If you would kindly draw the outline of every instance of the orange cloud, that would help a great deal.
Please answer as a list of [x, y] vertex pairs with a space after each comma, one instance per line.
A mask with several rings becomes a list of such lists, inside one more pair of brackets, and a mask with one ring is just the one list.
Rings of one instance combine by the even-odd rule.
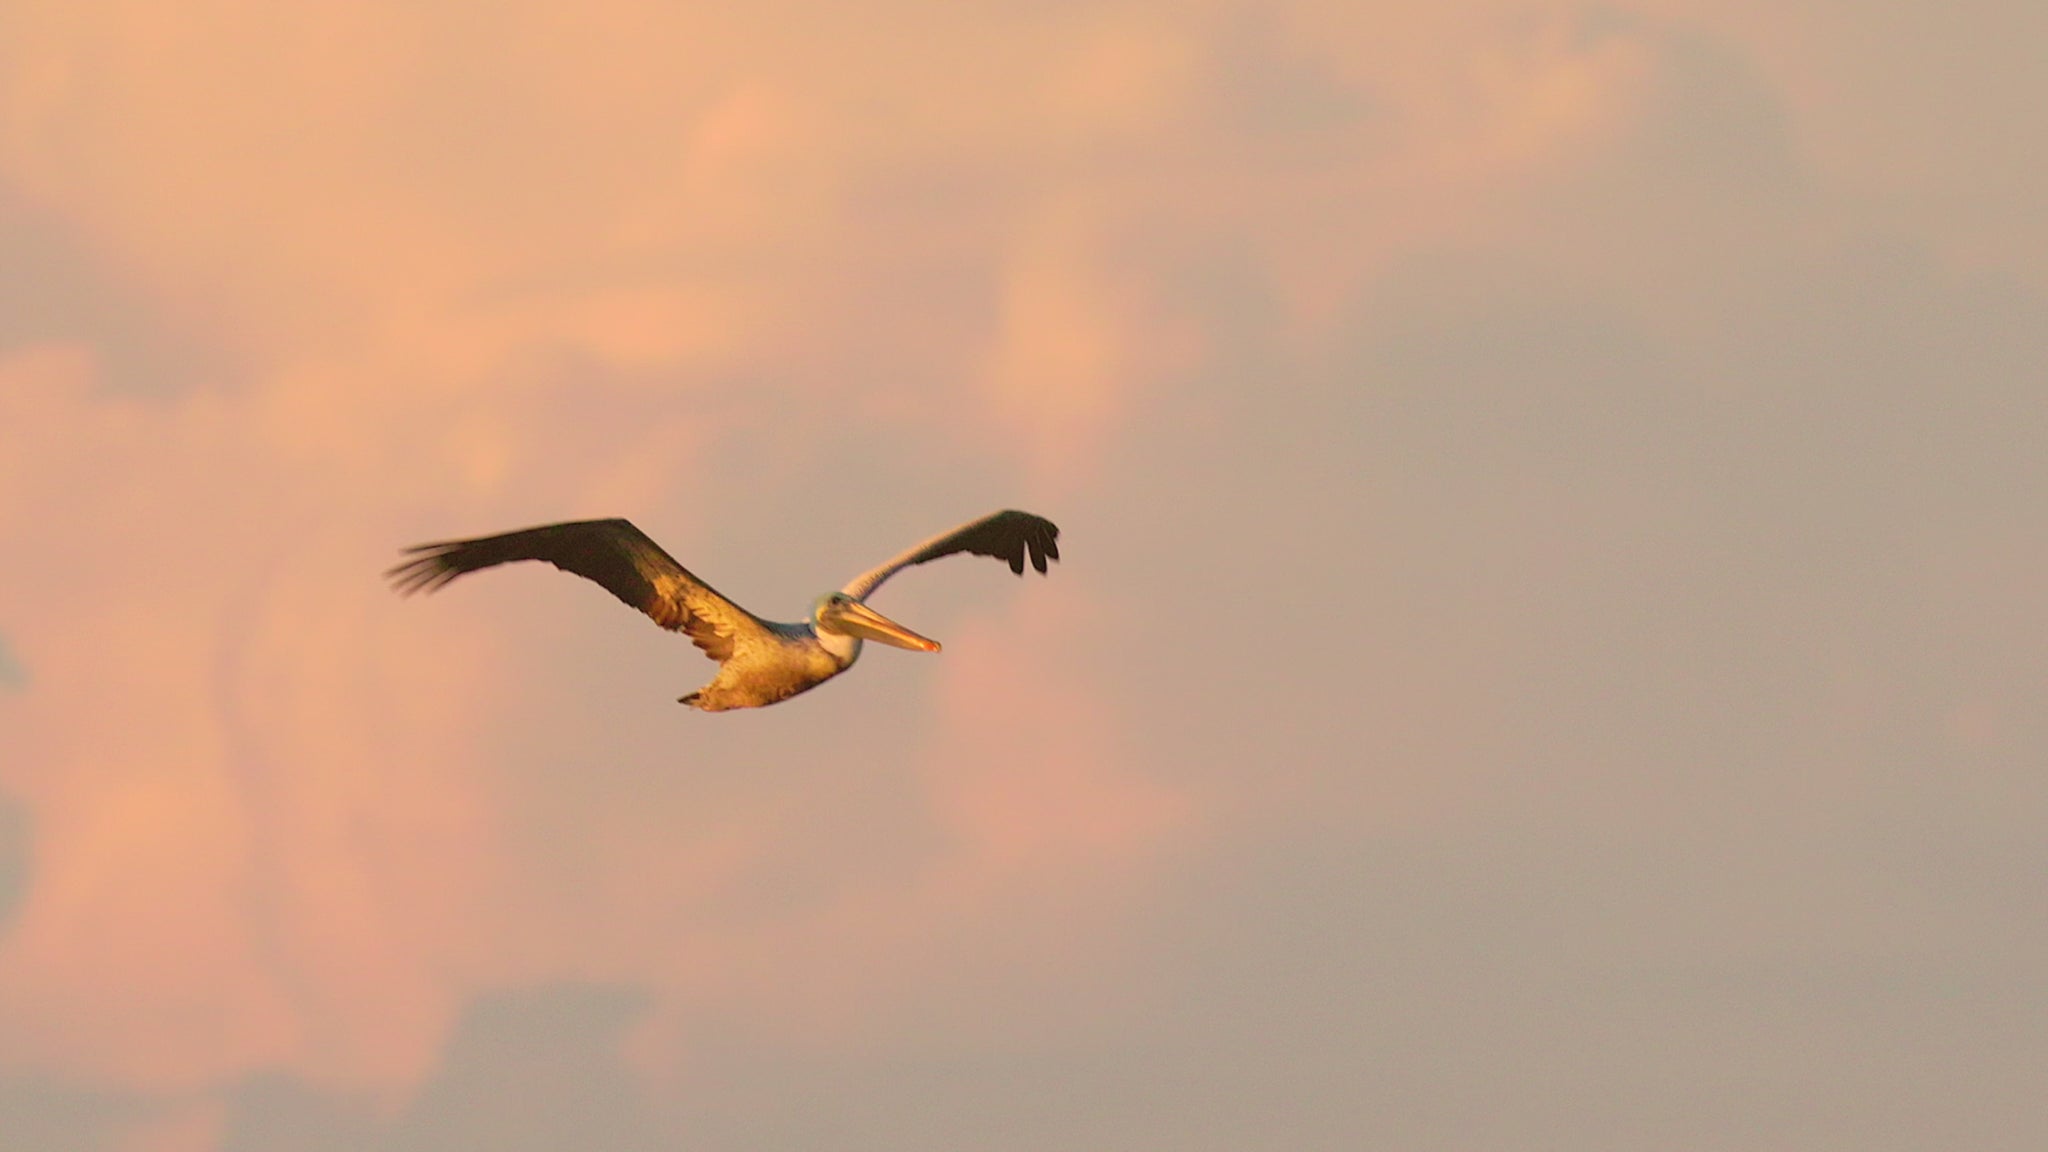
[[[0, 572], [1, 619], [35, 682], [10, 708], [0, 786], [34, 813], [34, 884], [0, 945], [0, 1062], [186, 1094], [268, 1067], [396, 1096], [422, 1081], [460, 1004], [484, 988], [569, 974], [643, 982], [666, 996], [652, 1045], [688, 1053], [685, 1019], [713, 1004], [820, 1043], [1002, 964], [1085, 984], [1074, 927], [1105, 929], [1205, 815], [1131, 760], [1114, 685], [1088, 668], [1089, 622], [1104, 610], [1069, 571], [1016, 597], [1015, 615], [963, 627], [944, 658], [928, 746], [902, 767], [903, 856], [865, 870], [776, 872], [834, 823], [765, 771], [690, 826], [645, 796], [604, 799], [587, 780], [512, 780], [534, 714], [560, 726], [562, 747], [668, 769], [673, 744], [757, 737], [801, 763], [830, 758], [834, 734], [751, 717], [607, 744], [666, 702], [550, 697], [640, 650], [563, 625], [570, 600], [515, 580], [402, 606], [375, 579], [397, 544], [546, 517], [666, 511], [688, 529], [722, 517], [737, 535], [791, 496], [717, 488], [727, 506], [700, 500], [720, 451], [796, 459], [870, 444], [864, 428], [785, 428], [788, 415], [845, 394], [903, 424], [942, 473], [987, 459], [1037, 493], [1080, 493], [1154, 397], [1214, 351], [1176, 307], [1172, 271], [1219, 235], [1243, 246], [1301, 330], [1316, 331], [1380, 261], [1428, 239], [1512, 229], [1508, 190], [1584, 163], [1631, 121], [1647, 64], [1633, 39], [1467, 33], [1423, 20], [1429, 51], [1403, 57], [1354, 5], [1292, 8], [1280, 19], [1284, 60], [1236, 59], [1233, 24], [1132, 5], [983, 19], [916, 7], [926, 37], [887, 35], [888, 19], [786, 6], [718, 12], [657, 4], [502, 6], [481, 26], [464, 6], [375, 3], [285, 19], [267, 4], [212, 0], [195, 6], [16, 4], [0, 54], [0, 176], [61, 216], [177, 330], [222, 351], [228, 375], [147, 401], [110, 394], [88, 345], [16, 349], [0, 366], [0, 538], [27, 543]], [[1223, 112], [1228, 68], [1310, 71], [1369, 110], [1272, 163]], [[194, 1112], [160, 1138], [202, 1145], [210, 1122]], [[988, 289], [987, 317], [952, 298], [961, 283]], [[834, 956], [826, 975], [799, 979], [798, 960]], [[909, 284], [886, 309], [875, 284]]]

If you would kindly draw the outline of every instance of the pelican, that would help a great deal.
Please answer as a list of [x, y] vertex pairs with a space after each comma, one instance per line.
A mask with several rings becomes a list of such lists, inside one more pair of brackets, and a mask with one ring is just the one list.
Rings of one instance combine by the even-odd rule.
[[484, 537], [418, 545], [404, 551], [411, 558], [386, 573], [401, 594], [435, 590], [461, 575], [513, 561], [540, 560], [595, 582], [666, 629], [683, 632], [721, 668], [710, 682], [677, 701], [706, 712], [772, 705], [815, 687], [853, 666], [866, 639], [905, 649], [938, 653], [941, 645], [876, 612], [864, 602], [898, 570], [962, 552], [1001, 559], [1020, 577], [1027, 559], [1041, 575], [1058, 557], [1058, 528], [1044, 517], [1006, 509], [977, 519], [927, 540], [859, 576], [839, 590], [818, 596], [805, 623], [763, 621], [705, 584], [625, 518], [566, 522]]

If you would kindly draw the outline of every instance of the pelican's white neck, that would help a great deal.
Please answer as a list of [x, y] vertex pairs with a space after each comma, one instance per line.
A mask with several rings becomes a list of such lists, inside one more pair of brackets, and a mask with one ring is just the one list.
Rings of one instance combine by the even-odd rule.
[[842, 669], [851, 666], [858, 657], [864, 642], [861, 638], [819, 627], [814, 622], [810, 630], [818, 642], [840, 665]]

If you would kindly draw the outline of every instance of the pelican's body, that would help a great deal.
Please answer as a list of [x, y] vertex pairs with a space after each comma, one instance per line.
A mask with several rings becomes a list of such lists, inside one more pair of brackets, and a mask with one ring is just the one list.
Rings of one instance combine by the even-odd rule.
[[817, 600], [804, 623], [768, 622], [737, 606], [683, 568], [626, 519], [571, 522], [479, 538], [424, 545], [407, 550], [415, 556], [389, 572], [401, 591], [431, 590], [467, 572], [518, 560], [541, 560], [596, 582], [667, 629], [682, 631], [721, 667], [711, 682], [679, 700], [704, 712], [771, 705], [812, 688], [853, 666], [865, 638], [908, 649], [936, 652], [941, 646], [870, 609], [864, 601], [899, 569], [961, 552], [1000, 558], [1021, 576], [1027, 558], [1040, 574], [1057, 555], [1058, 528], [1042, 517], [1011, 510], [991, 514], [928, 540]]
[[767, 634], [735, 648], [734, 655], [722, 663], [714, 680], [679, 701], [705, 711], [767, 706], [808, 690], [850, 668], [859, 656], [863, 641], [857, 637], [818, 632], [814, 625], [767, 622]]

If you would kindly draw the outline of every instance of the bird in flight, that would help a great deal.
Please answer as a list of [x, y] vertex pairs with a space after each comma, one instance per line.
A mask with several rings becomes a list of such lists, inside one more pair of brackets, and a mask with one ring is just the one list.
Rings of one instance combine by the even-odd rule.
[[419, 545], [405, 551], [411, 558], [386, 573], [401, 594], [434, 590], [462, 575], [513, 561], [540, 560], [595, 582], [666, 629], [683, 632], [721, 668], [711, 681], [678, 701], [706, 712], [768, 706], [806, 691], [852, 667], [866, 639], [906, 649], [937, 653], [941, 645], [872, 610], [864, 601], [900, 569], [963, 552], [1003, 560], [1021, 577], [1027, 559], [1041, 575], [1058, 557], [1058, 528], [1044, 517], [1006, 509], [977, 519], [923, 542], [815, 600], [808, 619], [800, 624], [765, 621], [733, 603], [680, 565], [644, 533], [625, 519], [574, 521], [525, 529], [492, 536]]

